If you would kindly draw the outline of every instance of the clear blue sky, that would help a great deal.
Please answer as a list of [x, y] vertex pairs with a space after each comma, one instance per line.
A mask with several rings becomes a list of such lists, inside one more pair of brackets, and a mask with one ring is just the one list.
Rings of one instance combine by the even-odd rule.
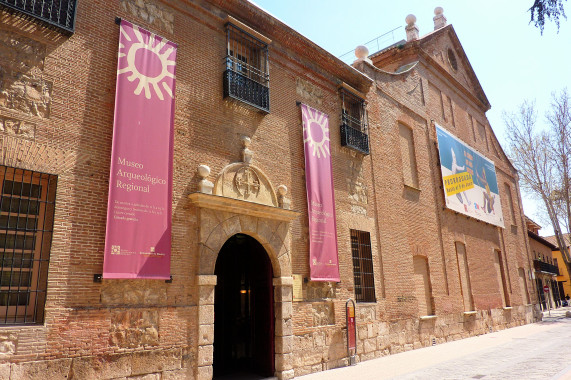
[[[554, 23], [547, 24], [543, 34], [531, 24], [528, 9], [534, 0], [504, 1], [462, 1], [444, 0], [435, 2], [415, 0], [396, 2], [373, 0], [342, 1], [338, 0], [254, 0], [253, 2], [336, 56], [341, 55], [396, 27], [405, 26], [405, 17], [412, 12], [417, 18], [421, 36], [433, 30], [434, 7], [442, 6], [448, 23], [453, 25], [481, 84], [492, 106], [487, 116], [502, 145], [506, 147], [502, 111], [514, 111], [524, 99], [535, 100], [540, 114], [539, 122], [543, 124], [545, 111], [549, 104], [552, 92], [568, 86], [571, 91], [571, 2], [566, 2], [565, 6], [570, 19], [562, 19], [559, 34]], [[524, 194], [524, 213], [537, 220], [535, 202]], [[396, 31], [395, 40], [405, 39], [404, 27]], [[551, 234], [551, 229], [546, 226], [540, 231], [542, 235]]]

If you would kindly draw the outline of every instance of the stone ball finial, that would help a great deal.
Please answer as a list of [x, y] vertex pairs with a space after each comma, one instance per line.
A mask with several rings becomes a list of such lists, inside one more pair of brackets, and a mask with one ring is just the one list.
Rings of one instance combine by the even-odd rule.
[[280, 185], [277, 189], [278, 192], [280, 196], [284, 197], [287, 193], [288, 190], [286, 186], [284, 185]]
[[202, 179], [200, 180], [198, 185], [198, 189], [200, 193], [208, 194], [212, 194], [214, 184], [206, 179], [209, 175], [211, 171], [211, 169], [206, 165], [202, 164], [200, 165], [199, 165], [197, 169], [197, 173]]
[[406, 15], [405, 21], [407, 24], [407, 25], [411, 26], [415, 24], [417, 19], [415, 15], [411, 14], [410, 13], [407, 17]]
[[355, 51], [355, 55], [357, 59], [364, 59], [368, 57], [369, 53], [369, 51], [367, 47], [363, 45], [360, 45], [356, 47]]
[[288, 190], [286, 186], [285, 185], [281, 185], [277, 187], [278, 196], [278, 202], [280, 207], [284, 209], [291, 209], [291, 200], [287, 198], [286, 197], [287, 192]]
[[206, 165], [202, 164], [198, 166], [197, 171], [198, 175], [202, 178], [204, 179], [204, 178], [208, 177], [211, 171], [211, 169]]
[[443, 14], [443, 8], [441, 7], [436, 7], [434, 11], [435, 15], [433, 19], [434, 23], [434, 30], [437, 30], [446, 26], [447, 22], [446, 18]]
[[247, 136], [243, 135], [244, 136], [241, 136], [242, 145], [247, 149], [251, 142], [251, 138]]

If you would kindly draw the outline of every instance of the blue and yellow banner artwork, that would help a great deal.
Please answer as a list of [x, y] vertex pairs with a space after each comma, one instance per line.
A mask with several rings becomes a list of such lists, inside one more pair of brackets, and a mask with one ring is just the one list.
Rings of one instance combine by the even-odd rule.
[[494, 163], [470, 147], [465, 143], [438, 125], [436, 127], [438, 145], [446, 207], [463, 214], [503, 228], [504, 223]]

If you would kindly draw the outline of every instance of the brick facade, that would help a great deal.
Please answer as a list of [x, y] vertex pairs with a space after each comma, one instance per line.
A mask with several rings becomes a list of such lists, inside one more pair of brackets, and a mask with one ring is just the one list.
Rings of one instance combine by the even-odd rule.
[[[58, 180], [44, 323], [32, 326], [0, 325], [0, 378], [109, 379], [121, 378], [206, 379], [212, 376], [215, 319], [214, 311], [215, 265], [218, 253], [227, 240], [238, 232], [252, 236], [265, 247], [273, 267], [276, 376], [286, 379], [347, 364], [345, 301], [354, 297], [350, 229], [370, 232], [376, 301], [357, 304], [357, 361], [528, 323], [535, 320], [534, 306], [537, 296], [527, 277], [531, 266], [517, 174], [503, 152], [484, 114], [490, 107], [451, 26], [373, 57], [373, 64], [361, 61], [353, 69], [247, 1], [151, 0], [78, 1], [76, 31], [70, 36], [0, 8], [0, 143], [2, 165], [55, 174]], [[102, 272], [119, 30], [114, 17], [122, 17], [178, 44], [174, 153], [172, 283], [147, 280], [93, 280]], [[301, 115], [297, 100], [328, 114], [336, 205], [340, 283], [302, 282], [303, 300], [292, 302], [292, 274], [309, 277], [308, 230]], [[506, 228], [499, 228], [444, 209], [434, 122], [444, 127], [495, 162]], [[224, 20], [230, 15], [269, 39], [270, 114], [262, 113], [239, 102], [223, 98], [222, 76], [226, 45]], [[206, 179], [216, 184], [230, 164], [243, 165], [244, 136], [250, 138], [251, 163], [268, 188], [264, 205], [199, 193], [199, 164], [211, 168]], [[344, 83], [366, 96], [371, 155], [363, 155], [340, 145], [341, 103], [339, 87]], [[412, 130], [418, 186], [404, 186], [399, 124]], [[464, 245], [475, 311], [465, 313], [456, 242]], [[424, 263], [431, 295], [419, 301], [415, 287], [415, 263]], [[449, 48], [456, 53], [458, 68], [452, 69], [446, 57]], [[493, 260], [499, 251], [505, 291]], [[397, 67], [417, 61], [411, 69], [395, 74]], [[418, 310], [431, 302], [434, 317]], [[282, 184], [288, 189], [284, 196], [277, 189]]]

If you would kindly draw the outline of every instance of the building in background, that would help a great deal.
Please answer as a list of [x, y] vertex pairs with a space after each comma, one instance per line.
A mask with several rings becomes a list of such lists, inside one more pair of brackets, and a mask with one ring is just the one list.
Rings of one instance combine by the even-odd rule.
[[[561, 306], [562, 295], [562, 286], [563, 282], [559, 282], [560, 274], [558, 264], [558, 259], [552, 253], [552, 251], [557, 251], [557, 247], [545, 238], [539, 236], [539, 230], [542, 227], [526, 216], [525, 218], [528, 231], [529, 241], [533, 263], [535, 281], [540, 303], [543, 310], [551, 309]], [[547, 286], [547, 292], [544, 291]]]
[[[441, 9], [437, 7], [434, 30], [421, 37], [412, 17], [407, 18], [407, 40], [371, 55], [363, 47], [356, 50], [358, 58], [352, 68], [250, 2], [242, 0], [121, 0], [110, 2], [64, 0], [25, 4], [0, 1], [0, 135], [2, 186], [1, 213], [0, 376], [11, 380], [35, 378], [108, 379], [150, 375], [173, 379], [209, 379], [214, 376], [250, 372], [286, 379], [347, 364], [346, 299], [356, 299], [356, 353], [359, 361], [537, 321], [537, 291], [528, 278], [532, 265], [516, 172], [502, 150], [484, 113], [491, 108], [452, 26], [447, 24]], [[174, 135], [170, 280], [100, 278], [103, 270], [118, 58], [129, 61], [129, 80], [139, 86], [134, 95], [148, 98], [174, 96]], [[335, 212], [315, 213], [319, 202], [307, 205], [305, 143], [313, 156], [330, 158]], [[321, 263], [310, 253], [310, 243], [332, 235], [316, 235], [310, 221], [327, 223], [334, 216], [337, 247], [330, 261]], [[120, 29], [116, 17], [134, 23], [136, 51], [127, 54], [119, 44]], [[176, 91], [158, 79], [174, 74], [161, 38], [177, 43]], [[122, 160], [132, 173], [125, 189], [144, 192], [147, 187], [136, 181], [155, 181], [138, 170], [140, 165]], [[316, 281], [311, 272], [317, 265], [334, 266], [337, 258], [340, 281]], [[164, 71], [154, 71], [136, 63], [148, 52]], [[121, 216], [136, 222], [133, 212], [158, 212], [136, 203]], [[159, 256], [152, 246], [143, 256]], [[113, 246], [111, 254], [125, 254], [120, 247]]]
[[[369, 126], [375, 188], [386, 188], [376, 201], [380, 213], [379, 221], [386, 220], [390, 223], [381, 223], [379, 238], [384, 271], [385, 295], [401, 294], [410, 284], [414, 284], [416, 302], [403, 300], [386, 307], [389, 319], [413, 313], [417, 307], [420, 314], [430, 315], [435, 310], [450, 310], [449, 318], [463, 317], [463, 324], [485, 329], [487, 309], [496, 318], [507, 321], [519, 315], [532, 315], [530, 304], [536, 302], [537, 293], [529, 280], [530, 265], [529, 250], [516, 171], [502, 150], [485, 116], [490, 105], [452, 26], [447, 24], [441, 8], [436, 8], [434, 30], [420, 38], [413, 14], [407, 17], [407, 39], [371, 55], [363, 48], [356, 49], [357, 61], [352, 65], [375, 81], [368, 95]], [[411, 280], [401, 273], [413, 273], [430, 281]], [[446, 317], [439, 316], [432, 324], [446, 324]], [[425, 318], [420, 320], [421, 332], [427, 323]]]
[[[569, 267], [564, 259], [563, 255], [559, 249], [557, 245], [557, 240], [555, 236], [549, 236], [544, 238], [555, 246], [552, 252], [552, 256], [555, 264], [558, 268], [558, 273], [557, 280], [561, 299], [566, 298], [566, 296], [571, 295], [571, 289], [570, 272]], [[568, 242], [569, 236], [568, 234], [563, 234], [563, 238]]]

